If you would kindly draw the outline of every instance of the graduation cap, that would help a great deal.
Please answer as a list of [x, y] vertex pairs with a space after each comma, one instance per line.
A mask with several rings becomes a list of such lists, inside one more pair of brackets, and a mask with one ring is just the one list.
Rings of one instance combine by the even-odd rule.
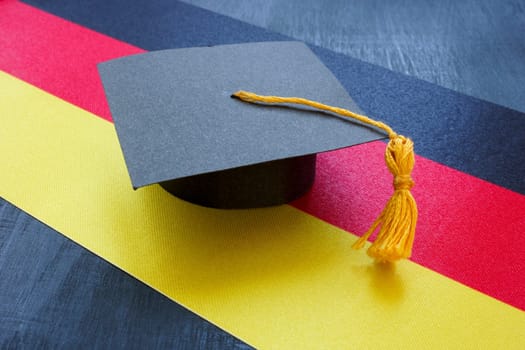
[[[358, 108], [338, 81], [307, 46], [300, 42], [264, 42], [165, 50], [130, 56], [102, 63], [98, 66], [132, 184], [135, 189], [157, 183], [173, 195], [196, 204], [222, 209], [261, 207], [286, 203], [303, 195], [314, 182], [316, 154], [384, 138], [388, 135], [392, 141], [393, 132], [383, 124], [355, 117]], [[382, 260], [394, 260], [392, 256], [406, 257], [406, 247], [402, 247], [404, 252], [377, 257]], [[376, 228], [372, 229], [356, 246], [363, 245], [365, 240]], [[352, 120], [346, 119], [341, 111], [352, 113]], [[302, 97], [287, 100], [274, 95]], [[261, 96], [238, 90], [257, 91]], [[312, 100], [324, 101], [323, 105]]]

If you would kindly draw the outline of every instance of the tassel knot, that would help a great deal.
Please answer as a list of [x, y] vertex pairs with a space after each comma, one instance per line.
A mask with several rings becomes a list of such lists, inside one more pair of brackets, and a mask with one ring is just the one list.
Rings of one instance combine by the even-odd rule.
[[414, 185], [415, 184], [413, 180], [410, 175], [396, 175], [394, 178], [393, 186], [396, 191], [401, 190], [410, 190]]
[[409, 139], [401, 135], [393, 134], [387, 148], [385, 155], [385, 161], [389, 170], [394, 176], [393, 186], [395, 190], [410, 190], [415, 183], [410, 175], [414, 165], [414, 161], [413, 142]]

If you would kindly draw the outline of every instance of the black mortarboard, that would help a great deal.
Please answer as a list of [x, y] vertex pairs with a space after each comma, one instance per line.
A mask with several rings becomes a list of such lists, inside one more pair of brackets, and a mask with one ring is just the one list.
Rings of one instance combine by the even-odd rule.
[[[357, 107], [333, 75], [304, 44], [297, 42], [266, 42], [220, 46], [167, 50], [126, 57], [100, 64], [99, 68], [121, 145], [134, 188], [157, 183], [174, 195], [197, 204], [219, 208], [241, 208], [266, 206], [286, 203], [304, 194], [314, 181], [316, 154], [386, 137], [381, 130], [390, 138], [385, 153], [385, 161], [394, 178], [394, 192], [381, 213], [366, 233], [352, 245], [359, 249], [375, 231], [379, 231], [375, 241], [368, 249], [368, 254], [381, 262], [410, 257], [417, 218], [417, 207], [410, 190], [414, 183], [411, 177], [415, 157], [411, 140], [397, 133], [386, 124], [356, 113]], [[244, 90], [258, 91], [259, 95]]]
[[218, 46], [166, 50], [130, 56], [99, 64], [99, 69], [129, 173], [134, 188], [158, 183], [174, 195], [194, 203], [217, 208], [234, 208], [257, 207], [286, 203], [304, 194], [314, 181], [316, 154], [383, 138], [384, 134], [367, 126], [310, 109], [287, 106], [259, 106], [230, 98], [233, 92], [242, 89], [266, 94], [305, 97], [356, 111], [360, 111], [343, 87], [307, 46], [299, 42], [263, 42]]

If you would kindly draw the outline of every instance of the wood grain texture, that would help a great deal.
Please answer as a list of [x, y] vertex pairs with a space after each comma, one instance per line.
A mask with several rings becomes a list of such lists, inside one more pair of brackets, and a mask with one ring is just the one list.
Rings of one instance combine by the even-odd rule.
[[463, 93], [521, 111], [525, 110], [525, 2], [520, 0], [494, 1], [490, 0], [438, 1], [425, 0], [421, 1], [399, 0], [390, 1], [372, 0], [336, 0], [332, 1], [310, 0], [253, 0], [247, 1], [183, 0], [189, 3], [311, 43], [441, 85]]

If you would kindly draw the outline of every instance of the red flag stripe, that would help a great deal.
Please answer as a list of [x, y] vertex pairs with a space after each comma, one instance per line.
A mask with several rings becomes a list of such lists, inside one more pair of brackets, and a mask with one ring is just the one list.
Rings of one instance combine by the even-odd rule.
[[132, 54], [144, 52], [144, 50], [122, 42], [57, 17], [16, 1], [9, 0], [0, 2], [0, 61], [1, 69], [52, 94], [108, 120], [112, 118], [104, 94], [101, 82], [97, 72], [96, 63], [115, 58]]

